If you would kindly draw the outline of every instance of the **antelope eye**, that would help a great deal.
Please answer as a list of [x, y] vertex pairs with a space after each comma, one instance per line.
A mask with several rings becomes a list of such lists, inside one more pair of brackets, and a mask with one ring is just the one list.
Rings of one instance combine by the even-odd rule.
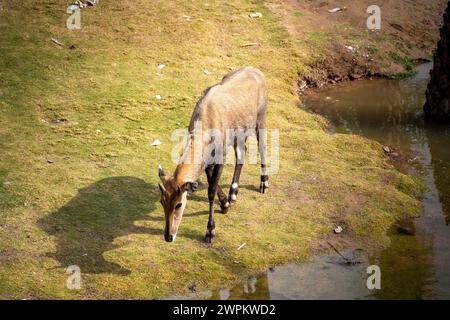
[[177, 209], [181, 208], [182, 204], [183, 203], [178, 203], [175, 207], [175, 209]]

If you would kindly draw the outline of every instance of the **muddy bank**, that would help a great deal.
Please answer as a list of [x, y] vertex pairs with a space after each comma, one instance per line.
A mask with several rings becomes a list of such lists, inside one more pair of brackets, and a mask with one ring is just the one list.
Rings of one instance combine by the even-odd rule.
[[[417, 64], [432, 60], [432, 55], [439, 37], [439, 28], [443, 23], [442, 16], [447, 4], [446, 0], [427, 1], [423, 0], [403, 1], [395, 1], [381, 0], [377, 2], [381, 15], [381, 30], [368, 30], [367, 25], [368, 14], [366, 9], [373, 4], [369, 1], [321, 1], [291, 1], [270, 1], [270, 7], [281, 19], [290, 34], [300, 41], [304, 41], [311, 47], [312, 55], [304, 58], [309, 60], [307, 72], [300, 75], [298, 85], [300, 91], [309, 88], [320, 88], [325, 85], [371, 77], [404, 78], [412, 75]], [[336, 8], [340, 8], [338, 12], [329, 12]]]

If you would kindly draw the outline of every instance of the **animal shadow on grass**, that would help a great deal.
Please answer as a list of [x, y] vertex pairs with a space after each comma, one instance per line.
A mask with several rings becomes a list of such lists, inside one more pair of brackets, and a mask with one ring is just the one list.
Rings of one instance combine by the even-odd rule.
[[118, 237], [136, 233], [141, 233], [162, 235], [164, 230], [135, 226], [134, 222], [138, 220], [151, 220], [149, 213], [154, 211], [155, 207], [154, 203], [159, 195], [157, 187], [142, 180], [134, 177], [112, 177], [103, 179], [79, 190], [77, 195], [58, 210], [41, 219], [38, 223], [40, 228], [56, 238], [56, 252], [47, 255], [55, 259], [64, 267], [71, 265], [78, 265], [83, 273], [110, 273], [122, 275], [130, 274], [130, 271], [116, 263], [105, 260], [104, 253], [118, 247], [112, 243]]

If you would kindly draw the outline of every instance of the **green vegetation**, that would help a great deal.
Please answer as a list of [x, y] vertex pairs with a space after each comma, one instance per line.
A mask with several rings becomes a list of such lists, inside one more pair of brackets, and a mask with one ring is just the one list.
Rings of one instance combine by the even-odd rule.
[[[162, 1], [104, 2], [82, 11], [82, 29], [71, 31], [65, 27], [67, 0], [13, 2], [0, 13], [0, 197], [0, 298], [161, 298], [170, 293], [184, 293], [193, 282], [199, 290], [231, 285], [272, 265], [307, 259], [324, 236], [331, 233], [336, 223], [340, 223], [351, 238], [370, 250], [384, 244], [386, 231], [397, 218], [417, 213], [418, 203], [413, 196], [414, 183], [410, 178], [396, 171], [387, 161], [379, 144], [357, 136], [325, 133], [325, 119], [297, 108], [298, 99], [294, 85], [298, 76], [306, 71], [312, 54], [325, 39], [320, 32], [310, 34], [307, 42], [293, 40], [277, 18], [259, 1], [232, 0], [225, 2], [182, 1], [174, 2]], [[174, 143], [169, 139], [173, 130], [187, 126], [195, 103], [205, 88], [219, 81], [231, 69], [248, 65], [258, 67], [265, 73], [270, 85], [268, 127], [280, 129], [280, 171], [271, 177], [271, 187], [267, 195], [258, 194], [259, 165], [244, 166], [238, 202], [227, 215], [216, 214], [217, 238], [212, 248], [202, 242], [207, 222], [206, 190], [201, 190], [190, 198], [176, 242], [169, 244], [162, 240], [164, 221], [159, 199], [157, 167], [160, 162], [169, 172], [176, 166], [169, 160]], [[80, 265], [82, 273], [82, 290], [66, 290], [66, 266]], [[227, 190], [233, 168], [227, 166], [221, 183]], [[263, 19], [249, 19], [248, 12], [263, 12]], [[149, 147], [156, 138], [163, 142], [159, 147]], [[159, 74], [157, 66], [162, 63], [167, 65]], [[51, 38], [57, 38], [63, 46], [52, 43]], [[255, 41], [260, 46], [242, 46]], [[236, 250], [243, 243], [247, 244], [242, 250]]]
[[393, 51], [387, 53], [387, 55], [389, 59], [398, 64], [403, 66], [405, 71], [405, 72], [398, 73], [390, 75], [391, 78], [396, 79], [401, 79], [406, 78], [415, 74], [415, 66], [413, 62], [408, 56], [401, 54], [397, 52], [391, 52]]
[[300, 11], [296, 11], [292, 14], [296, 17], [301, 17], [305, 15], [306, 14]]

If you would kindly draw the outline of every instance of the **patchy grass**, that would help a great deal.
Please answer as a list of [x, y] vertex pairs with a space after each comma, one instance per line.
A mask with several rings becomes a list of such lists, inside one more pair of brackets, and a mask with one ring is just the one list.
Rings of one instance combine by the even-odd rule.
[[389, 52], [387, 55], [389, 59], [390, 59], [394, 62], [400, 65], [402, 65], [405, 71], [403, 72], [389, 75], [391, 78], [396, 79], [401, 79], [406, 78], [415, 74], [415, 66], [413, 62], [408, 56], [400, 54], [401, 53], [395, 52]]
[[[82, 10], [82, 30], [72, 31], [65, 28], [67, 1], [43, 1], [9, 2], [0, 13], [0, 147], [2, 151], [0, 162], [0, 298], [160, 298], [172, 293], [184, 293], [193, 282], [199, 289], [229, 286], [271, 265], [307, 259], [318, 241], [332, 230], [336, 222], [343, 222], [347, 233], [362, 246], [371, 249], [384, 244], [387, 229], [396, 218], [417, 213], [418, 203], [413, 196], [414, 182], [387, 163], [379, 144], [357, 136], [326, 134], [324, 118], [298, 109], [294, 84], [298, 75], [305, 72], [307, 57], [324, 38], [320, 32], [303, 42], [292, 38], [275, 15], [259, 1], [232, 0], [227, 2], [165, 1], [101, 2], [98, 6]], [[259, 165], [244, 166], [238, 202], [227, 215], [216, 214], [217, 238], [212, 248], [202, 243], [207, 221], [206, 190], [201, 190], [190, 198], [176, 243], [163, 242], [163, 212], [159, 203], [157, 167], [159, 162], [169, 171], [176, 167], [169, 159], [174, 142], [170, 140], [172, 130], [188, 125], [192, 110], [203, 89], [219, 81], [230, 69], [247, 65], [258, 67], [265, 73], [270, 86], [268, 127], [280, 129], [280, 171], [272, 177], [269, 195], [260, 195], [256, 190], [259, 180]], [[67, 265], [79, 265], [82, 272], [82, 290], [69, 290], [65, 287]], [[226, 189], [231, 178], [232, 167], [226, 167], [222, 183]], [[263, 12], [263, 19], [248, 19], [248, 12]], [[163, 143], [154, 149], [149, 144], [158, 137]], [[247, 42], [259, 42], [259, 47], [241, 47]], [[167, 65], [159, 76], [157, 67], [161, 62]], [[51, 43], [52, 37], [59, 39], [63, 47]], [[206, 76], [204, 68], [213, 73]], [[243, 250], [236, 249], [245, 242]]]

